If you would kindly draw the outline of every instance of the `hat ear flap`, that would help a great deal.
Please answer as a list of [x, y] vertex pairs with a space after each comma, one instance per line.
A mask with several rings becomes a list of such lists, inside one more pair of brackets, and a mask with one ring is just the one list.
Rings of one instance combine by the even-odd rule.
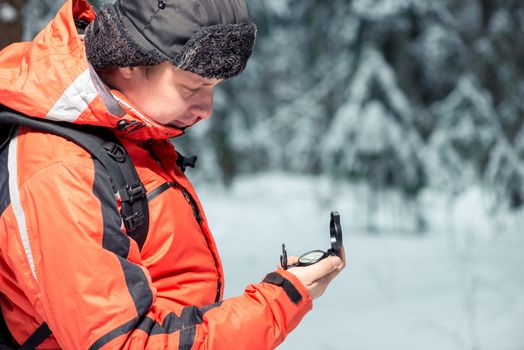
[[180, 68], [200, 75], [207, 78], [212, 78], [227, 79], [235, 76], [239, 74], [243, 71], [252, 52], [256, 36], [256, 26], [251, 22], [238, 24], [218, 25], [211, 26], [196, 33], [185, 45], [180, 53], [174, 58], [173, 63]]
[[101, 10], [96, 18], [86, 29], [85, 36], [85, 43], [86, 55], [89, 62], [95, 70], [104, 70], [110, 68], [121, 67], [144, 66], [150, 66], [158, 64], [167, 59], [154, 50], [146, 51], [133, 42], [122, 23], [113, 5], [106, 5]]

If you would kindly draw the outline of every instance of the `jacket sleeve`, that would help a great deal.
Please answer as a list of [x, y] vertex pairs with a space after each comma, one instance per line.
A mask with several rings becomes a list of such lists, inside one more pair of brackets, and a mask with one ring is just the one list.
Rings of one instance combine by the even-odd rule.
[[25, 223], [17, 222], [28, 239], [25, 243], [22, 235], [16, 238], [16, 244], [9, 244], [10, 251], [19, 252], [18, 263], [14, 261], [21, 287], [35, 308], [38, 318], [34, 323], [34, 329], [41, 322], [47, 322], [56, 341], [63, 349], [274, 349], [313, 306], [307, 291], [297, 278], [286, 271], [280, 270], [270, 274], [260, 283], [248, 286], [243, 295], [203, 307], [182, 305], [168, 310], [156, 297], [156, 292], [147, 269], [142, 265], [137, 245], [122, 232], [122, 226], [115, 198], [108, 185], [108, 174], [90, 159], [91, 165], [57, 163], [32, 175], [18, 187], [19, 202]]

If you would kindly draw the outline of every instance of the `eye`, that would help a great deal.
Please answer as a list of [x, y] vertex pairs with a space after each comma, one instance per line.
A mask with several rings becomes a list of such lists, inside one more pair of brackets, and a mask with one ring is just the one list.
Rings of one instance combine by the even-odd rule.
[[187, 86], [183, 86], [183, 91], [184, 95], [189, 96], [191, 96], [197, 93], [200, 89], [200, 87], [194, 88], [189, 87]]

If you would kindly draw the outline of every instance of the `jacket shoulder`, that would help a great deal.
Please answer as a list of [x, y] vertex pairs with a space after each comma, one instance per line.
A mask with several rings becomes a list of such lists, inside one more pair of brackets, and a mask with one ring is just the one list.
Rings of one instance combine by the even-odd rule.
[[20, 127], [11, 142], [16, 144], [16, 156], [18, 172], [18, 180], [20, 184], [25, 182], [35, 174], [56, 164], [81, 166], [87, 169], [95, 169], [91, 155], [81, 147], [70, 141], [60, 136], [24, 127]]

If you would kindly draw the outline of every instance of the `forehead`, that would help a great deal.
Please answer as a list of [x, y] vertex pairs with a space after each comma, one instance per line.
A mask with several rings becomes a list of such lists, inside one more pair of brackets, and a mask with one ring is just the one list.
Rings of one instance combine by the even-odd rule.
[[172, 66], [178, 78], [194, 84], [205, 85], [215, 85], [222, 81], [222, 79], [210, 78], [206, 78], [194, 73], [187, 71], [181, 69], [175, 66]]

